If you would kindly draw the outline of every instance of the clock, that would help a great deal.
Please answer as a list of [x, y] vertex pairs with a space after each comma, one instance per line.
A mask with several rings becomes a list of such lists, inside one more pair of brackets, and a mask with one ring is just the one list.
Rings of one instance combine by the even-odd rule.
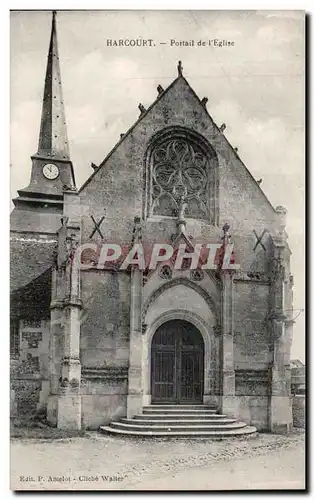
[[54, 164], [45, 164], [43, 167], [43, 174], [47, 179], [52, 180], [53, 180], [57, 178], [59, 174], [59, 167]]

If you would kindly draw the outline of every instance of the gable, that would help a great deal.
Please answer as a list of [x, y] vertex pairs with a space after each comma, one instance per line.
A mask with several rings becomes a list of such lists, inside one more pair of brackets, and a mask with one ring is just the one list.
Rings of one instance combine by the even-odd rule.
[[[236, 225], [249, 223], [251, 228], [253, 220], [265, 220], [267, 225], [276, 219], [276, 213], [261, 189], [226, 138], [213, 121], [205, 107], [184, 78], [179, 76], [142, 115], [123, 137], [79, 191], [80, 200], [86, 214], [103, 214], [106, 210], [107, 228], [104, 221], [104, 230], [110, 232], [114, 218], [118, 223], [117, 230], [128, 230], [129, 220], [144, 213], [144, 186], [147, 148], [161, 131], [171, 131], [178, 127], [201, 135], [214, 150], [218, 158], [219, 170], [219, 205], [220, 220], [235, 220]], [[244, 215], [244, 203], [246, 204], [248, 216]]]

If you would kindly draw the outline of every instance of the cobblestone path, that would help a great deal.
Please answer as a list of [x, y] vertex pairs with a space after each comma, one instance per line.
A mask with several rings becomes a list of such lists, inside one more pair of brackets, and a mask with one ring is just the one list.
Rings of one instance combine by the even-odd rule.
[[[154, 488], [162, 488], [160, 478], [170, 477], [175, 489], [182, 483], [180, 475], [188, 471], [192, 472], [212, 469], [226, 471], [231, 469], [231, 465], [242, 459], [249, 460], [253, 457], [262, 457], [261, 464], [268, 463], [268, 457], [280, 461], [275, 457], [290, 457], [284, 460], [287, 468], [288, 480], [290, 479], [290, 463], [295, 459], [300, 463], [304, 461], [304, 433], [296, 430], [289, 436], [283, 436], [267, 434], [259, 434], [257, 438], [245, 439], [231, 439], [219, 441], [212, 441], [204, 439], [172, 439], [168, 438], [148, 439], [136, 439], [102, 435], [92, 431], [85, 437], [57, 440], [21, 439], [11, 439], [11, 489], [52, 489], [59, 490], [82, 489], [96, 489], [100, 490], [111, 489], [149, 489], [150, 481]], [[301, 476], [303, 467], [296, 472]], [[282, 474], [287, 474], [282, 466]]]

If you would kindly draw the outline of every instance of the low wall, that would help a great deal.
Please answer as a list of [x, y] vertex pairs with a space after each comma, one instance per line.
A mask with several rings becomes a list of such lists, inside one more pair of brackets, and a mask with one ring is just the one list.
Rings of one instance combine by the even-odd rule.
[[305, 366], [298, 367], [291, 367], [291, 382], [292, 404], [293, 422], [293, 426], [299, 428], [305, 428]]
[[256, 427], [258, 431], [268, 431], [268, 410], [269, 400], [268, 396], [237, 396], [238, 408], [238, 412], [237, 417], [249, 425], [252, 425]]
[[262, 369], [257, 370], [247, 369], [237, 369], [235, 372], [235, 392], [238, 403], [238, 417], [249, 425], [255, 426], [258, 430], [263, 431], [268, 430], [268, 412], [269, 402], [268, 369]]
[[293, 422], [293, 426], [297, 428], [305, 428], [305, 395], [294, 395], [292, 398], [292, 404]]
[[114, 367], [98, 368], [99, 367], [92, 368], [82, 367], [81, 396], [82, 427], [88, 429], [97, 429], [101, 425], [107, 424], [112, 420], [126, 416], [127, 407], [128, 371], [128, 367]]
[[25, 372], [25, 363], [17, 360], [11, 360], [10, 373], [10, 390], [11, 418], [15, 418], [24, 416], [31, 417], [35, 415], [43, 407], [45, 407], [46, 403], [43, 396], [43, 387], [47, 381], [44, 380], [40, 373], [32, 373], [30, 370]]
[[[90, 368], [82, 367], [81, 390], [80, 389], [81, 400], [81, 419], [82, 429], [96, 430], [101, 425], [109, 424], [109, 422], [126, 416], [127, 412], [127, 383], [128, 371], [127, 367], [118, 367]], [[51, 425], [56, 426], [58, 421], [58, 395], [48, 396], [47, 415], [47, 420]]]

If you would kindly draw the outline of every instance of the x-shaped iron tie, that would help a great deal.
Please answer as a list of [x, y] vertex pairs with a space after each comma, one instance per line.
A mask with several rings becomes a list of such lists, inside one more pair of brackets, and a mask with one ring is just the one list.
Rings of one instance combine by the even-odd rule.
[[105, 216], [101, 216], [103, 217], [101, 218], [98, 223], [94, 218], [94, 216], [91, 216], [92, 221], [93, 221], [95, 226], [92, 233], [91, 234], [89, 238], [92, 238], [97, 231], [103, 240], [104, 237], [100, 229], [100, 227], [102, 223], [105, 218]]
[[267, 232], [266, 229], [264, 229], [260, 237], [257, 234], [255, 230], [255, 228], [253, 231], [257, 239], [255, 246], [253, 250], [254, 252], [259, 244], [260, 244], [264, 250], [265, 252], [266, 250], [266, 248], [262, 242], [262, 239], [265, 233]]

